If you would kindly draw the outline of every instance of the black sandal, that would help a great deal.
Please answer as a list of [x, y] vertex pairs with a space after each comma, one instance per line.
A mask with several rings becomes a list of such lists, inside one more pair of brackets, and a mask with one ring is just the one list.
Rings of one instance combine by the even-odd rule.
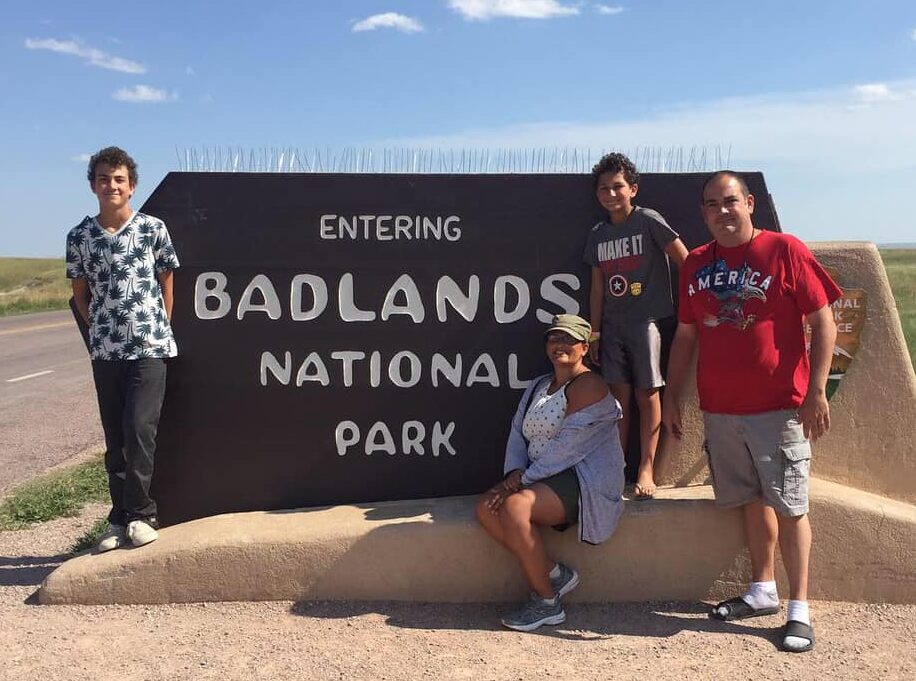
[[[711, 618], [726, 621], [740, 620], [755, 617], [779, 613], [779, 606], [756, 609], [751, 606], [742, 597], [735, 597], [719, 603], [713, 608], [709, 615]], [[727, 612], [724, 616], [718, 612], [719, 608], [726, 608]]]
[[[810, 651], [814, 647], [815, 641], [814, 631], [811, 625], [806, 623], [795, 620], [789, 620], [786, 624], [783, 631], [782, 650], [788, 652], [795, 652], [797, 653]], [[807, 639], [809, 642], [807, 646], [800, 648], [790, 648], [785, 646], [785, 639], [790, 636]]]

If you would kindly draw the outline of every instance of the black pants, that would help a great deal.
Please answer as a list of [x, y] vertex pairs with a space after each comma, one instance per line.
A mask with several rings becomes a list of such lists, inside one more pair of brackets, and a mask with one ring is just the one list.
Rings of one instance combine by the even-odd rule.
[[154, 467], [155, 440], [165, 390], [166, 368], [164, 359], [146, 359], [113, 361], [93, 360], [92, 364], [100, 413], [106, 444], [105, 462], [112, 504], [109, 520], [112, 524], [125, 525], [132, 520], [153, 518], [156, 514], [156, 503], [148, 496]]

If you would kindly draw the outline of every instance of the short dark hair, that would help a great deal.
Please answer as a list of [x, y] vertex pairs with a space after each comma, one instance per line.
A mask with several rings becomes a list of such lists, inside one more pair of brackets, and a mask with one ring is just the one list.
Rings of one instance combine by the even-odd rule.
[[624, 154], [617, 152], [605, 154], [592, 169], [593, 181], [594, 187], [597, 188], [598, 181], [601, 175], [608, 173], [615, 174], [622, 173], [625, 179], [629, 184], [634, 185], [639, 183], [640, 176], [638, 170], [630, 159]]
[[102, 149], [92, 156], [89, 161], [87, 175], [89, 182], [94, 184], [95, 176], [95, 171], [98, 164], [103, 163], [113, 168], [121, 166], [127, 166], [129, 181], [132, 186], [136, 185], [138, 181], [138, 176], [137, 165], [133, 158], [122, 149], [115, 146], [111, 146]]
[[731, 178], [737, 181], [744, 197], [747, 198], [750, 194], [750, 193], [747, 183], [741, 175], [731, 170], [719, 170], [709, 175], [705, 180], [702, 186], [701, 193], [701, 204], [705, 195], [705, 191], [708, 185], [719, 178]]

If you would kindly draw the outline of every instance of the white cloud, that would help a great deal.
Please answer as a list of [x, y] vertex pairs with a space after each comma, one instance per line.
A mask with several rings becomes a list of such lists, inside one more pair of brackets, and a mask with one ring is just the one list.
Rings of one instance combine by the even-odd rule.
[[893, 89], [885, 83], [869, 83], [854, 86], [853, 91], [858, 101], [852, 107], [867, 105], [889, 102], [899, 101], [912, 96], [912, 92], [904, 89]]
[[593, 5], [599, 14], [606, 15], [614, 15], [622, 13], [624, 11], [624, 7], [620, 6], [616, 6], [600, 4]]
[[578, 14], [580, 10], [577, 6], [566, 5], [556, 0], [449, 0], [449, 6], [454, 10], [462, 15], [465, 19], [485, 21], [498, 17], [505, 17], [535, 19], [545, 19]]
[[185, 70], [185, 74], [188, 76], [192, 77], [196, 75], [196, 72], [193, 67], [189, 66], [186, 66]]
[[[729, 165], [740, 171], [763, 170], [785, 228], [806, 240], [869, 239], [885, 241], [912, 241], [912, 223], [899, 219], [900, 205], [906, 206], [916, 182], [916, 135], [912, 126], [916, 117], [916, 79], [886, 82], [889, 93], [906, 93], [906, 97], [869, 106], [849, 107], [859, 99], [853, 84], [827, 90], [781, 93], [676, 104], [650, 114], [623, 119], [607, 118], [589, 121], [528, 121], [496, 128], [470, 130], [435, 136], [378, 140], [377, 147], [464, 150], [544, 149], [549, 157], [553, 151], [589, 150], [593, 159], [604, 150], [619, 149], [632, 153], [648, 148], [683, 150], [685, 159], [695, 149], [709, 152], [704, 170], [727, 161], [717, 159], [719, 149], [731, 149]], [[863, 186], [869, 189], [864, 200], [859, 195]]]
[[422, 24], [417, 19], [393, 12], [384, 13], [373, 15], [355, 23], [352, 29], [355, 32], [371, 31], [381, 28], [391, 28], [406, 33], [412, 33], [424, 31]]
[[82, 163], [88, 163], [91, 158], [91, 154], [87, 153], [84, 153], [71, 157], [71, 161]]
[[84, 59], [89, 65], [124, 73], [141, 74], [146, 72], [146, 68], [140, 63], [109, 54], [99, 49], [87, 46], [73, 40], [62, 41], [54, 39], [30, 39], [25, 40], [25, 48], [33, 50], [46, 50], [78, 57]]
[[911, 39], [914, 41], [916, 41], [916, 28], [914, 28], [911, 33]]
[[[916, 79], [885, 84], [889, 94], [904, 93], [884, 106], [852, 106], [861, 96], [855, 87], [796, 93], [781, 93], [673, 105], [650, 116], [641, 116], [629, 120], [569, 121], [529, 121], [497, 128], [473, 130], [430, 137], [384, 140], [382, 146], [419, 148], [472, 149], [577, 148], [604, 149], [614, 146], [630, 149], [649, 146], [690, 150], [694, 144], [707, 149], [732, 146], [734, 159], [740, 167], [765, 167], [771, 163], [831, 170], [855, 157], [857, 166], [888, 171], [900, 167], [916, 168], [916, 139], [911, 122], [916, 119]], [[880, 98], [883, 89], [865, 90]]]
[[158, 103], [170, 101], [177, 99], [177, 93], [174, 92], [170, 93], [162, 89], [158, 89], [145, 85], [136, 85], [131, 88], [121, 88], [112, 94], [112, 98], [119, 101], [134, 103]]

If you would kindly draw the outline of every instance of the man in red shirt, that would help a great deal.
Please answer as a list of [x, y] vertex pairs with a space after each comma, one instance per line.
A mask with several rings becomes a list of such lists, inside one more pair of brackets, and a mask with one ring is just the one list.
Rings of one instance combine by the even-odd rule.
[[[681, 438], [681, 399], [694, 353], [698, 347], [697, 384], [716, 502], [724, 508], [742, 507], [746, 537], [751, 559], [753, 581], [745, 595], [716, 604], [709, 616], [717, 619], [732, 620], [777, 613], [780, 608], [775, 581], [775, 549], [778, 540], [790, 586], [787, 621], [782, 642], [783, 650], [802, 653], [815, 645], [806, 598], [811, 535], [808, 517], [808, 480], [811, 452], [809, 443], [829, 431], [829, 409], [825, 389], [836, 333], [830, 304], [842, 293], [800, 240], [789, 235], [755, 229], [752, 222], [754, 200], [741, 176], [726, 170], [711, 175], [702, 188], [702, 214], [714, 241], [691, 251], [680, 272], [679, 323], [670, 353], [667, 394], [663, 407], [663, 423], [675, 437]], [[812, 329], [810, 358], [805, 348], [804, 322]]]

